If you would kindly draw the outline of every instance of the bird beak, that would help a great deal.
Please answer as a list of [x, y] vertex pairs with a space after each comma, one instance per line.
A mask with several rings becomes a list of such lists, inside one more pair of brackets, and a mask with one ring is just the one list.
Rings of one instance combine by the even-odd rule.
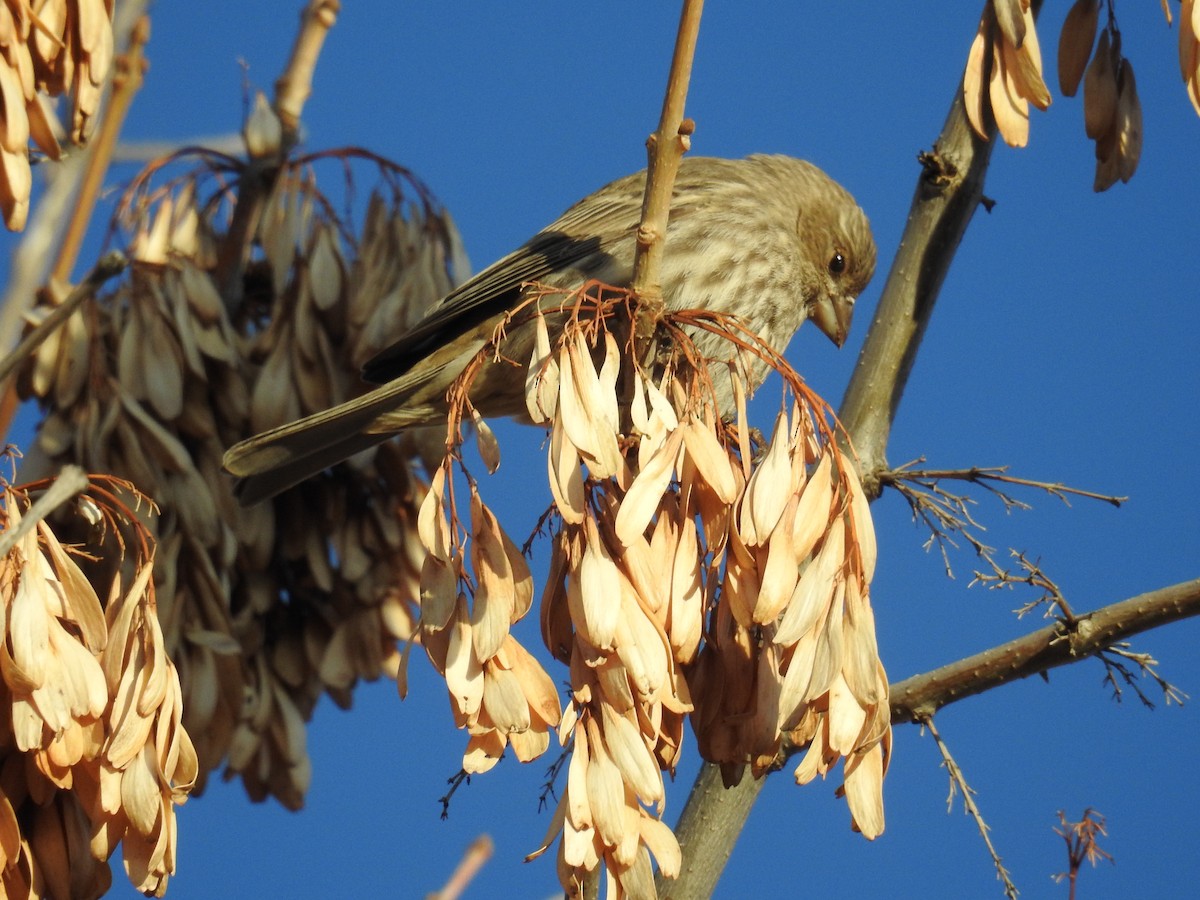
[[821, 331], [829, 337], [839, 348], [844, 344], [850, 328], [854, 304], [853, 298], [833, 298], [827, 297], [818, 301], [811, 309], [810, 317]]

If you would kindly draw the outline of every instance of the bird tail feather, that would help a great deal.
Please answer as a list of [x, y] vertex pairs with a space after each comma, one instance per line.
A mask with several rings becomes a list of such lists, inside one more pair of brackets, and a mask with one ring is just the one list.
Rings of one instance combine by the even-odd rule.
[[400, 377], [361, 396], [299, 420], [281, 425], [238, 443], [227, 450], [223, 459], [224, 468], [239, 478], [235, 491], [243, 505], [250, 505], [272, 497], [348, 457], [377, 445], [406, 427], [428, 423], [437, 417], [436, 410], [427, 406], [407, 411], [400, 408], [416, 389], [428, 383], [432, 373], [425, 371]]

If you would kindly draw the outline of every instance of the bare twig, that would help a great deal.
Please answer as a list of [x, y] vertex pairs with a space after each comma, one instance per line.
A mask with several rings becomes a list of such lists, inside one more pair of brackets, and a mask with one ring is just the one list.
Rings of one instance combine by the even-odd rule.
[[637, 231], [637, 242], [631, 287], [640, 300], [636, 333], [639, 338], [649, 338], [662, 315], [663, 302], [659, 280], [674, 182], [683, 153], [689, 148], [693, 124], [683, 116], [703, 5], [703, 0], [684, 0], [659, 126], [647, 141], [648, 167], [642, 214]]
[[136, 163], [144, 165], [167, 157], [171, 157], [191, 148], [199, 148], [229, 156], [239, 155], [245, 150], [244, 138], [238, 133], [222, 133], [175, 140], [121, 140], [113, 150], [113, 163]]
[[[1006, 512], [1031, 509], [1031, 505], [995, 486], [999, 484], [1022, 486], [1040, 490], [1069, 504], [1069, 495], [1099, 500], [1118, 506], [1129, 498], [1102, 494], [1053, 482], [1047, 482], [1007, 475], [1007, 467], [978, 467], [938, 470], [913, 468], [925, 460], [920, 458], [895, 468], [877, 472], [869, 479], [881, 488], [891, 487], [900, 493], [909, 505], [914, 519], [924, 524], [931, 533], [924, 546], [927, 551], [935, 544], [941, 553], [947, 576], [954, 578], [948, 548], [958, 548], [955, 535], [968, 544], [992, 569], [991, 576], [975, 572], [975, 581], [996, 586], [1010, 586], [1018, 582], [1029, 583], [1027, 578], [1012, 578], [995, 559], [995, 548], [985, 543], [979, 533], [987, 528], [972, 515], [972, 508], [978, 504], [971, 496], [948, 491], [941, 483], [947, 480], [965, 481], [984, 489], [1003, 504]], [[1035, 601], [1023, 613], [1039, 604]]]
[[274, 107], [284, 127], [284, 154], [296, 143], [303, 106], [311, 94], [313, 73], [324, 42], [340, 11], [340, 0], [312, 0], [301, 14], [301, 26], [284, 71], [276, 82]]
[[991, 490], [1002, 497], [1006, 496], [991, 487], [991, 482], [1026, 486], [1041, 490], [1061, 500], [1069, 506], [1069, 495], [1104, 501], [1118, 507], [1128, 500], [1128, 496], [1114, 496], [1069, 486], [1059, 482], [1047, 482], [1008, 475], [1008, 466], [984, 467], [972, 467], [964, 469], [929, 469], [918, 470], [911, 467], [925, 460], [920, 458], [881, 475], [881, 482], [890, 475], [892, 479], [903, 478], [912, 481], [966, 480]]
[[1158, 661], [1149, 653], [1134, 652], [1127, 641], [1110, 646], [1097, 654], [1106, 669], [1104, 683], [1110, 685], [1113, 691], [1113, 698], [1119, 702], [1123, 696], [1124, 687], [1131, 688], [1145, 707], [1153, 709], [1156, 703], [1141, 689], [1140, 678], [1149, 678], [1156, 682], [1167, 705], [1175, 704], [1182, 705], [1189, 696], [1161, 676], [1157, 671]]
[[556, 782], [564, 767], [568, 764], [574, 749], [574, 741], [573, 736], [562, 749], [551, 765], [547, 767], [546, 774], [538, 800], [538, 810], [540, 811], [550, 808], [550, 800], [557, 797]]
[[982, 584], [991, 589], [1012, 587], [1022, 585], [1041, 591], [1041, 595], [1014, 610], [1020, 618], [1042, 605], [1047, 605], [1046, 617], [1057, 615], [1068, 624], [1074, 623], [1074, 615], [1062, 591], [1057, 584], [1048, 577], [1040, 567], [1040, 562], [1028, 559], [1024, 553], [1010, 549], [1010, 554], [1024, 573], [1020, 575], [1001, 568], [989, 558], [993, 571], [989, 573], [976, 571], [971, 585]]
[[1002, 881], [1006, 897], [1015, 900], [1019, 893], [991, 840], [989, 833], [990, 829], [986, 823], [974, 798], [976, 793], [969, 785], [961, 768], [956, 762], [934, 724], [932, 716], [927, 715], [920, 718], [921, 725], [928, 729], [937, 746], [950, 779], [950, 787], [947, 801], [948, 813], [953, 807], [953, 801], [956, 793], [961, 793], [965, 812], [973, 818], [996, 869], [998, 880]]
[[461, 769], [447, 780], [450, 788], [439, 800], [442, 806], [441, 818], [444, 820], [448, 818], [451, 799], [456, 792], [464, 783], [470, 784], [470, 776], [465, 769]]
[[[1092, 656], [1126, 650], [1119, 643], [1123, 639], [1161, 625], [1200, 614], [1200, 578], [1159, 589], [1077, 616], [1070, 625], [1060, 621], [1020, 638], [892, 685], [890, 697], [893, 723], [917, 721], [946, 705], [1011, 682]], [[1166, 681], [1156, 677], [1168, 702], [1182, 702], [1183, 695]], [[1154, 662], [1146, 656], [1142, 661], [1149, 668]], [[1123, 659], [1133, 659], [1135, 655], [1126, 654]]]
[[1105, 817], [1089, 807], [1084, 812], [1080, 822], [1068, 822], [1063, 811], [1058, 811], [1061, 827], [1057, 827], [1053, 830], [1064, 839], [1067, 849], [1069, 868], [1068, 872], [1055, 874], [1054, 879], [1057, 884], [1065, 879], [1069, 880], [1069, 900], [1075, 900], [1078, 875], [1084, 861], [1090, 862], [1094, 868], [1101, 858], [1115, 863], [1115, 859], [1098, 845], [1098, 835], [1107, 836]]
[[441, 890], [429, 895], [427, 900], [457, 900], [471, 883], [482, 868], [490, 859], [494, 852], [494, 843], [489, 835], [483, 834], [476, 838], [469, 846], [449, 879]]

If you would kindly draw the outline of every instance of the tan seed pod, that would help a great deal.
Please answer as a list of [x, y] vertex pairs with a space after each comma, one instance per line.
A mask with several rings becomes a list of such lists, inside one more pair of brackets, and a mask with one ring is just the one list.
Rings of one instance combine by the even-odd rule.
[[1100, 8], [1100, 0], [1076, 0], [1067, 14], [1060, 35], [1058, 50], [1058, 74], [1060, 90], [1064, 96], [1074, 97], [1083, 77], [1096, 40], [1096, 33]]
[[1142, 146], [1142, 110], [1136, 87], [1136, 83], [1132, 65], [1128, 59], [1122, 61], [1119, 84], [1116, 127], [1118, 164], [1121, 182], [1128, 182], [1136, 171], [1140, 158]]
[[1106, 28], [1101, 34], [1093, 59], [1086, 72], [1084, 79], [1084, 108], [1085, 130], [1088, 137], [1096, 141], [1113, 130], [1115, 122], [1117, 99], [1116, 74], [1113, 65], [1113, 55], [1109, 32]]
[[1028, 101], [1018, 90], [1010, 64], [1014, 62], [1013, 51], [1006, 42], [994, 42], [989, 80], [989, 98], [994, 118], [1000, 135], [1009, 146], [1022, 147], [1028, 144], [1029, 124]]
[[1044, 80], [1042, 56], [1031, 6], [1026, 5], [1022, 12], [1025, 22], [1025, 40], [1017, 47], [1006, 48], [1006, 65], [1011, 69], [1015, 87], [1018, 93], [1039, 109], [1046, 110], [1051, 103], [1051, 96]]

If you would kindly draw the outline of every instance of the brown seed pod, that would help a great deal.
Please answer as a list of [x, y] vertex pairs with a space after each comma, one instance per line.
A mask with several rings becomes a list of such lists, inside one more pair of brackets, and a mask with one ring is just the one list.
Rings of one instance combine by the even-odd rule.
[[1076, 0], [1067, 14], [1060, 35], [1058, 50], [1058, 75], [1060, 89], [1064, 96], [1075, 96], [1096, 42], [1096, 33], [1101, 3], [1097, 0]]

